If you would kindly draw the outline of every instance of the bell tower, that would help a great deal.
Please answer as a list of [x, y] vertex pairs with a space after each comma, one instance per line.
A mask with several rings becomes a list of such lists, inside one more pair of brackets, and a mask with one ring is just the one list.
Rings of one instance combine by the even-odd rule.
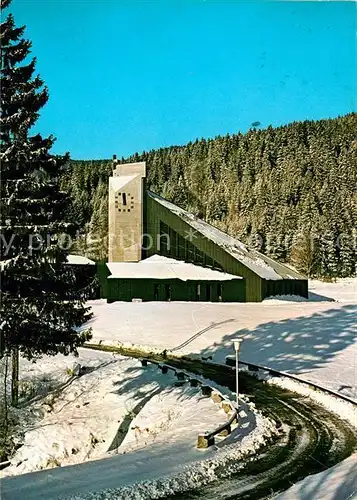
[[108, 250], [108, 262], [137, 262], [141, 260], [142, 256], [142, 245], [144, 218], [144, 210], [145, 188], [146, 166], [145, 162], [123, 164], [119, 164], [114, 155], [113, 162], [113, 173], [109, 180], [109, 206], [108, 235], [109, 239]]

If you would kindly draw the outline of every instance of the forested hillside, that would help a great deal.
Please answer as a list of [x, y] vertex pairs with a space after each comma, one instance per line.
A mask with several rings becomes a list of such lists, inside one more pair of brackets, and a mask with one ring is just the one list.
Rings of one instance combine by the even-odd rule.
[[[148, 188], [187, 209], [214, 225], [272, 257], [290, 263], [307, 275], [328, 277], [349, 276], [356, 272], [357, 206], [357, 113], [329, 120], [297, 122], [277, 128], [268, 127], [264, 130], [251, 130], [247, 133], [197, 140], [184, 146], [175, 146], [134, 155], [121, 161], [146, 161], [148, 170]], [[77, 249], [95, 258], [102, 258], [106, 256], [107, 210], [107, 185], [112, 163], [108, 160], [97, 161], [72, 161], [63, 181], [63, 187], [70, 192], [73, 202], [70, 212], [73, 218], [81, 223], [87, 235], [91, 233], [92, 241], [80, 244]]]

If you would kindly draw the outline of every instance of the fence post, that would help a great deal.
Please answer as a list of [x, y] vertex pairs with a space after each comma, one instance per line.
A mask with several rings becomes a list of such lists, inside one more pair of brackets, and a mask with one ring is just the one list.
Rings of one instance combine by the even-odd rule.
[[223, 398], [218, 392], [214, 391], [211, 392], [211, 397], [214, 402], [216, 403], [220, 403], [222, 402]]
[[222, 409], [226, 412], [224, 413], [228, 414], [232, 411], [232, 407], [230, 403], [231, 402], [226, 401], [222, 401]]
[[212, 445], [214, 444], [214, 437], [209, 435], [208, 433], [199, 433], [197, 443], [197, 448], [207, 448]]
[[231, 428], [230, 424], [226, 424], [228, 425], [219, 433], [219, 436], [224, 436], [224, 437], [228, 436], [231, 432]]

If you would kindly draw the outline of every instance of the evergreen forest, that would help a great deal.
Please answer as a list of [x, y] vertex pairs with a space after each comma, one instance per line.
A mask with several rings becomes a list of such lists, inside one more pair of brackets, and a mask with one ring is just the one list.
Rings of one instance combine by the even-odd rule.
[[[295, 122], [276, 128], [257, 129], [253, 127], [247, 132], [207, 139], [198, 139], [185, 145], [169, 147], [121, 158], [120, 162], [147, 161], [147, 187], [213, 225], [273, 258], [292, 265], [306, 276], [330, 279], [351, 276], [356, 273], [357, 205], [357, 112], [344, 116], [326, 120]], [[80, 223], [82, 234], [75, 250], [95, 259], [106, 259], [108, 180], [112, 167], [111, 160], [70, 161], [62, 180], [62, 188], [69, 193], [72, 201], [68, 215], [72, 220]]]

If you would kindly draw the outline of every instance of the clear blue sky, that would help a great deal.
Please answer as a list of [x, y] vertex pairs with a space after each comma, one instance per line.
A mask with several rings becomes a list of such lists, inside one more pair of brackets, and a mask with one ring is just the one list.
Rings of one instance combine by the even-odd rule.
[[345, 114], [356, 109], [356, 5], [352, 2], [293, 2], [182, 0], [126, 0], [14, 0], [7, 11], [14, 13], [16, 23], [27, 25], [26, 36], [33, 41], [33, 53], [38, 59], [38, 71], [50, 89], [50, 101], [43, 110], [36, 129], [45, 135], [51, 133], [57, 137], [54, 153], [70, 152], [76, 159], [109, 158], [115, 153], [120, 156], [155, 148], [184, 143], [199, 138], [247, 131], [253, 122], [260, 121], [262, 127], [279, 125], [297, 120], [327, 118]]

